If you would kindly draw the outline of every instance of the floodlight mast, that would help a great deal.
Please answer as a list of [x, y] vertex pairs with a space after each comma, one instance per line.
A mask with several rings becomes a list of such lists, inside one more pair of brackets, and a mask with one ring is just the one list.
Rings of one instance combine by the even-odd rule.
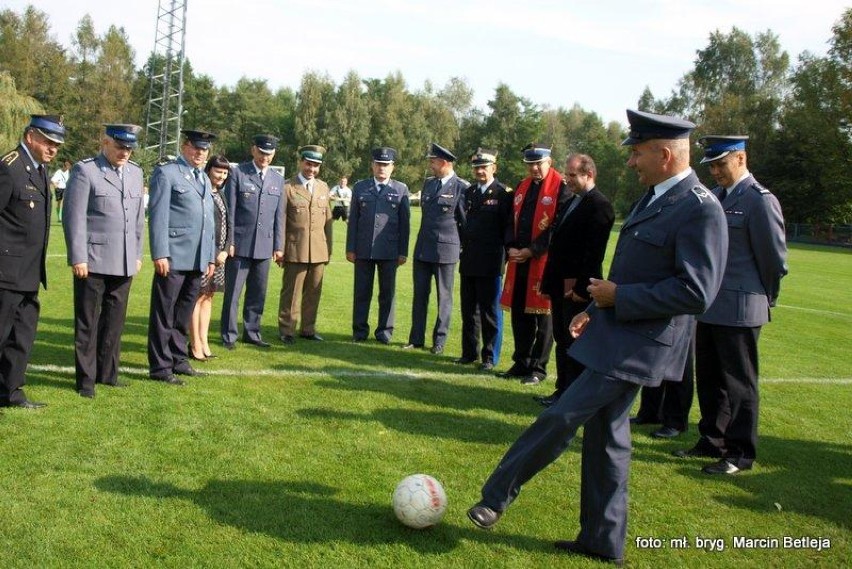
[[177, 155], [179, 151], [179, 146], [182, 114], [183, 76], [185, 65], [185, 41], [186, 17], [188, 0], [159, 0], [154, 49], [149, 62], [149, 92], [146, 113], [145, 148], [157, 151], [160, 160], [170, 154]]

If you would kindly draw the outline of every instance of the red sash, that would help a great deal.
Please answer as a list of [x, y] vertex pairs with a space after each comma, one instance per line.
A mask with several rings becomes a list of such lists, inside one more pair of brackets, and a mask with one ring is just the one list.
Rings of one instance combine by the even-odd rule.
[[[531, 237], [533, 241], [555, 221], [559, 190], [562, 180], [561, 174], [552, 167], [542, 182], [534, 213]], [[547, 259], [547, 251], [539, 257], [532, 257], [527, 261], [529, 268], [524, 309], [524, 313], [541, 314], [550, 314], [550, 298], [543, 294], [540, 289], [545, 266]], [[500, 303], [505, 310], [511, 309], [517, 263], [509, 262]], [[517, 223], [526, 194], [531, 184], [531, 178], [525, 178], [514, 192], [513, 214], [516, 236], [517, 234]]]

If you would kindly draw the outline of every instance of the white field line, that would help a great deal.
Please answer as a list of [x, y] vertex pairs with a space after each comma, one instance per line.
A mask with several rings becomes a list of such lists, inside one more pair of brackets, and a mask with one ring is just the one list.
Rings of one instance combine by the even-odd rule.
[[[378, 370], [357, 370], [349, 368], [334, 368], [326, 370], [284, 370], [262, 369], [258, 370], [240, 369], [205, 369], [204, 372], [211, 376], [266, 377], [328, 378], [341, 377], [354, 378], [363, 377], [367, 378], [381, 377], [404, 380], [462, 378], [478, 375], [494, 376], [490, 373], [445, 373], [427, 372], [411, 369], [398, 369], [389, 372]], [[815, 384], [838, 385], [852, 385], [852, 377], [844, 378], [770, 378], [760, 379], [760, 384]], [[61, 366], [49, 364], [38, 364], [28, 366], [29, 370], [37, 372], [47, 372], [69, 374], [75, 374], [75, 368], [71, 366]], [[120, 367], [119, 371], [123, 374], [135, 376], [148, 376], [147, 368]]]
[[776, 304], [775, 308], [782, 308], [802, 311], [833, 316], [837, 316], [845, 318], [852, 318], [852, 314], [843, 312], [832, 311], [795, 306], [782, 304]]

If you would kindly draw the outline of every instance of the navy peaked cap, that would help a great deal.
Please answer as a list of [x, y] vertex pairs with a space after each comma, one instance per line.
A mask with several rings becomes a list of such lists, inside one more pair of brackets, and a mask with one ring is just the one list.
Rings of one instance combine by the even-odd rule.
[[263, 154], [272, 154], [278, 147], [279, 139], [276, 137], [269, 134], [259, 134], [253, 137], [253, 143]]
[[43, 135], [51, 141], [61, 144], [65, 142], [65, 128], [62, 122], [62, 117], [55, 115], [38, 115], [32, 114], [30, 122], [28, 126], [37, 129]]
[[141, 130], [141, 126], [130, 124], [105, 124], [105, 134], [113, 139], [120, 145], [126, 148], [133, 149], [137, 148], [138, 144], [138, 134]]
[[543, 144], [534, 142], [529, 144], [523, 148], [523, 161], [526, 163], [534, 163], [539, 162], [551, 156], [551, 148]]
[[374, 162], [383, 163], [392, 163], [395, 161], [397, 153], [395, 149], [388, 147], [380, 147], [374, 149], [371, 153], [372, 159]]
[[700, 138], [698, 142], [704, 149], [705, 154], [700, 163], [705, 163], [720, 159], [728, 155], [731, 151], [745, 150], [747, 141], [749, 137], [746, 135], [709, 135]]
[[641, 143], [649, 140], [660, 139], [666, 140], [688, 138], [692, 130], [696, 128], [695, 124], [681, 118], [628, 109], [627, 116], [630, 127], [629, 137], [622, 142], [622, 146], [629, 146]]
[[451, 152], [447, 149], [435, 143], [431, 143], [431, 144], [426, 157], [429, 158], [437, 158], [452, 162], [456, 161], [456, 156]]
[[213, 140], [217, 138], [215, 134], [205, 131], [184, 129], [181, 132], [190, 143], [197, 148], [202, 149], [209, 149]]

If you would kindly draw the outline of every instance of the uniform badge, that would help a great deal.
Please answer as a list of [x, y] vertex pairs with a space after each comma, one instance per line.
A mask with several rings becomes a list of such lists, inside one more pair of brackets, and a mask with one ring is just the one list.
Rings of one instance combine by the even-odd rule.
[[29, 203], [29, 205], [30, 209], [34, 209], [35, 206], [34, 201], [31, 200]]
[[703, 203], [704, 199], [715, 200], [715, 196], [705, 188], [695, 187], [691, 190], [695, 196], [698, 198], [699, 202]]
[[444, 198], [453, 198], [454, 196], [454, 194], [443, 194], [439, 197]]
[[551, 205], [553, 202], [553, 198], [549, 196], [544, 196], [541, 201], [542, 205], [547, 206]]

